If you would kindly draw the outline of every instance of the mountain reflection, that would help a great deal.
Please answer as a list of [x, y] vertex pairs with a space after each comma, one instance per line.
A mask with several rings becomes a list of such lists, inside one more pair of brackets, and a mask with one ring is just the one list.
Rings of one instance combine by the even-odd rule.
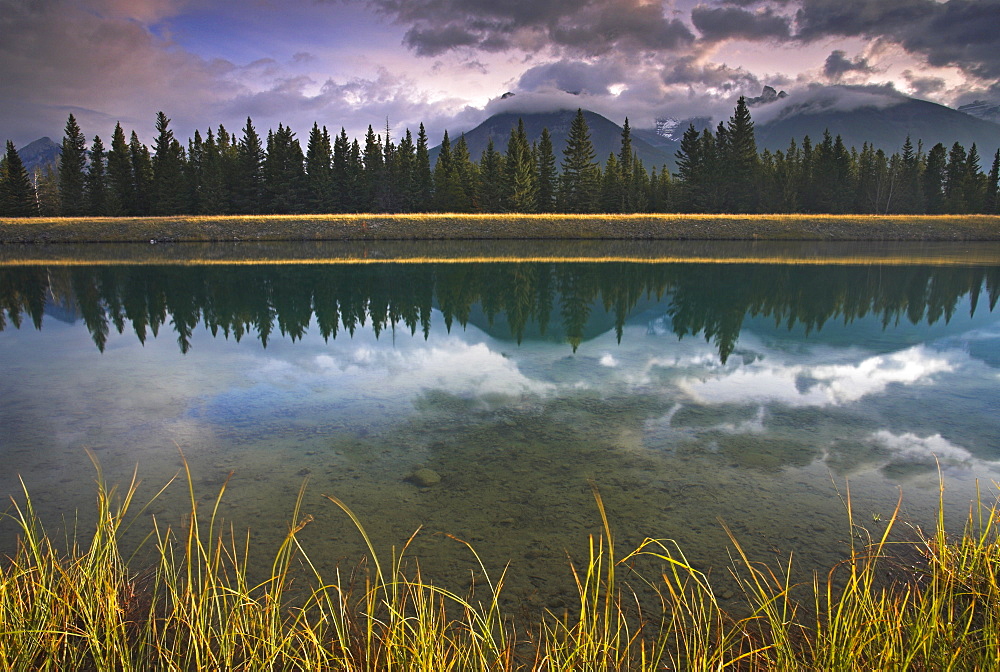
[[566, 341], [571, 347], [613, 328], [620, 341], [627, 319], [638, 310], [655, 306], [677, 336], [701, 335], [715, 346], [723, 363], [733, 351], [745, 319], [767, 317], [779, 325], [817, 331], [832, 319], [844, 322], [878, 315], [884, 328], [894, 324], [948, 321], [966, 296], [974, 314], [984, 300], [992, 312], [1000, 295], [1000, 267], [908, 266], [806, 266], [771, 264], [509, 263], [404, 263], [379, 265], [177, 266], [15, 267], [0, 269], [0, 330], [29, 321], [40, 330], [45, 312], [58, 319], [83, 319], [98, 349], [103, 350], [111, 328], [121, 333], [129, 326], [142, 343], [169, 324], [183, 353], [189, 351], [193, 331], [202, 323], [213, 335], [240, 340], [251, 334], [266, 347], [275, 330], [294, 341], [304, 336], [313, 322], [325, 339], [335, 339], [370, 324], [375, 333], [403, 328], [429, 336], [432, 310], [440, 310], [447, 328], [483, 320], [478, 326], [517, 341], [543, 337]]

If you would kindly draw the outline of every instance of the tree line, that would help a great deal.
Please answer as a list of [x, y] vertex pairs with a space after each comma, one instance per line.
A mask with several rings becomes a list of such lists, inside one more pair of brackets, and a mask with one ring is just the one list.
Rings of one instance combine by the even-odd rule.
[[415, 138], [408, 128], [397, 143], [387, 126], [383, 135], [369, 127], [363, 143], [313, 123], [304, 152], [294, 131], [281, 123], [262, 140], [249, 117], [240, 133], [231, 133], [223, 126], [194, 134], [185, 147], [175, 136], [163, 111], [156, 114], [156, 138], [151, 149], [117, 123], [108, 149], [97, 135], [87, 149], [87, 140], [72, 114], [68, 117], [58, 165], [28, 173], [10, 140], [0, 164], [0, 216], [164, 216], [175, 215], [452, 212], [595, 213], [667, 212], [700, 213], [963, 214], [1000, 212], [1000, 149], [985, 173], [975, 144], [968, 151], [957, 141], [949, 150], [940, 142], [928, 150], [908, 138], [900, 151], [889, 155], [869, 144], [850, 149], [827, 131], [815, 146], [808, 136], [781, 151], [758, 151], [749, 107], [741, 96], [730, 119], [700, 133], [689, 125], [676, 152], [677, 170], [673, 176], [665, 165], [648, 170], [633, 150], [629, 121], [625, 119], [619, 152], [598, 163], [583, 110], [577, 111], [559, 162], [547, 128], [536, 142], [529, 142], [522, 122], [512, 129], [503, 150], [491, 140], [477, 161], [471, 157], [464, 135], [453, 143], [446, 130], [432, 167], [427, 134], [422, 123]]

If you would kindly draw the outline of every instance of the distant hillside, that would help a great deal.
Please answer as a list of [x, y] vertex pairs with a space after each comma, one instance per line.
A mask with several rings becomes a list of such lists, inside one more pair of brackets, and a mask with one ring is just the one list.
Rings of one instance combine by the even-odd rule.
[[942, 105], [926, 101], [901, 97], [897, 103], [886, 105], [883, 97], [876, 103], [871, 104], [843, 110], [826, 107], [813, 101], [788, 103], [773, 120], [756, 125], [758, 148], [775, 150], [787, 148], [792, 137], [799, 143], [808, 134], [814, 145], [821, 140], [824, 130], [828, 129], [833, 136], [840, 135], [847, 147], [861, 148], [866, 141], [887, 152], [899, 151], [908, 135], [914, 144], [922, 139], [925, 150], [939, 142], [949, 147], [957, 141], [967, 149], [975, 142], [981, 157], [991, 156], [1000, 146], [1000, 126]]
[[46, 136], [30, 143], [24, 147], [17, 150], [18, 154], [25, 166], [29, 174], [33, 173], [36, 167], [44, 168], [47, 164], [55, 167], [61, 154], [61, 146]]
[[[537, 142], [544, 127], [549, 129], [558, 167], [561, 163], [571, 123], [576, 114], [576, 110], [562, 110], [548, 113], [503, 113], [492, 116], [478, 126], [464, 134], [472, 160], [478, 162], [491, 137], [497, 151], [503, 153], [506, 148], [511, 129], [517, 127], [519, 118], [523, 119], [529, 142]], [[622, 127], [597, 113], [584, 111], [595, 152], [595, 159], [603, 164], [610, 153], [618, 154], [621, 146]], [[655, 147], [640, 137], [633, 131], [632, 143], [634, 151], [643, 162], [648, 170], [666, 164], [673, 165], [672, 151]], [[436, 158], [440, 147], [431, 149], [432, 165]], [[461, 135], [449, 135], [450, 141], [454, 145]]]

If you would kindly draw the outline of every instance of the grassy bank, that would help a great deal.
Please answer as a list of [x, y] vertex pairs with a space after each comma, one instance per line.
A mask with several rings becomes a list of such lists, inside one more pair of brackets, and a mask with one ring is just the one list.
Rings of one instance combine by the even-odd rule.
[[0, 243], [138, 242], [289, 241], [344, 240], [376, 241], [395, 240], [551, 239], [696, 240], [921, 240], [925, 241], [1000, 240], [1000, 216], [971, 215], [955, 216], [710, 215], [519, 215], [409, 214], [403, 215], [237, 216], [138, 218], [46, 218], [0, 219]]
[[[151, 567], [134, 567], [122, 554], [122, 535], [144, 512], [132, 513], [135, 483], [121, 492], [99, 483], [96, 529], [69, 541], [65, 550], [41, 527], [27, 495], [9, 511], [5, 523], [18, 525], [21, 541], [14, 554], [0, 563], [0, 667], [9, 670], [280, 670], [589, 670], [996, 669], [1000, 662], [1000, 514], [996, 503], [977, 502], [959, 535], [949, 536], [942, 512], [933, 531], [913, 530], [907, 542], [889, 542], [899, 509], [872, 538], [846, 514], [845, 524], [854, 533], [844, 561], [805, 586], [790, 586], [791, 564], [773, 569], [747, 558], [734, 538], [734, 572], [751, 615], [735, 618], [721, 610], [709, 578], [690, 564], [670, 540], [648, 539], [631, 553], [619, 554], [598, 492], [594, 494], [605, 532], [591, 539], [589, 555], [572, 567], [579, 597], [572, 608], [516, 619], [500, 605], [505, 576], [482, 576], [475, 588], [456, 590], [423, 581], [417, 564], [406, 560], [406, 546], [391, 558], [378, 558], [362, 524], [342, 501], [326, 496], [324, 505], [338, 507], [354, 521], [372, 553], [364, 569], [320, 577], [298, 535], [314, 519], [304, 510], [304, 488], [293, 507], [289, 530], [264, 581], [254, 581], [247, 564], [249, 536], [226, 531], [216, 514], [226, 486], [200, 511], [189, 474], [191, 510], [182, 528], [172, 529], [153, 521], [146, 544], [155, 550]], [[639, 567], [659, 567], [643, 575]]]

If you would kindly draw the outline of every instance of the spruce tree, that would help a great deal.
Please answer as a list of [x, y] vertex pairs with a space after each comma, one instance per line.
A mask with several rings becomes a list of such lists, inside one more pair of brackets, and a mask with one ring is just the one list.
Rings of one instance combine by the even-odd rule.
[[305, 161], [306, 184], [308, 211], [315, 213], [331, 212], [333, 199], [332, 148], [326, 126], [321, 130], [315, 121], [308, 138]]
[[998, 149], [994, 157], [993, 162], [987, 180], [987, 187], [985, 205], [985, 212], [992, 214], [1000, 214], [1000, 149]]
[[74, 114], [69, 114], [62, 143], [62, 149], [59, 164], [59, 184], [62, 215], [68, 216], [79, 216], [86, 212], [85, 187], [86, 140], [75, 119]]
[[269, 144], [263, 168], [265, 193], [265, 210], [277, 214], [297, 214], [302, 212], [303, 197], [301, 192], [305, 182], [304, 159], [300, 144], [291, 129], [279, 123], [277, 131], [269, 134]]
[[0, 211], [4, 216], [17, 217], [32, 217], [38, 215], [38, 203], [35, 189], [12, 141], [8, 140], [0, 174]]
[[594, 151], [588, 126], [582, 110], [579, 109], [571, 124], [563, 159], [559, 198], [563, 210], [570, 213], [584, 213], [593, 211], [599, 194], [599, 185], [597, 184], [598, 170], [594, 160]]
[[453, 194], [449, 189], [449, 182], [452, 175], [451, 145], [447, 129], [445, 130], [433, 171], [434, 195], [434, 210], [441, 212], [451, 212], [453, 208], [452, 203]]
[[535, 173], [535, 162], [526, 134], [523, 119], [519, 119], [517, 127], [512, 128], [504, 159], [504, 208], [509, 211], [527, 213], [534, 212], [537, 204], [537, 187]]
[[680, 212], [702, 212], [704, 200], [704, 158], [702, 154], [702, 147], [701, 136], [691, 123], [682, 136], [680, 147], [675, 153], [679, 191], [676, 204]]
[[618, 160], [614, 153], [610, 153], [605, 164], [601, 190], [600, 207], [599, 212], [606, 213], [617, 213], [622, 212], [623, 203], [622, 182]]
[[968, 182], [967, 177], [967, 154], [961, 143], [955, 142], [948, 154], [948, 161], [944, 173], [944, 202], [945, 212], [949, 214], [963, 214], [967, 212], [966, 187]]
[[184, 155], [183, 150], [169, 126], [170, 119], [161, 111], [157, 113], [155, 126], [157, 133], [152, 160], [153, 181], [152, 200], [153, 213], [160, 216], [181, 214], [188, 209], [186, 197]]
[[376, 210], [376, 197], [378, 189], [383, 179], [384, 161], [381, 138], [374, 134], [372, 126], [368, 125], [365, 141], [363, 160], [364, 167], [361, 212], [372, 212]]
[[556, 195], [557, 179], [556, 161], [550, 134], [547, 127], [543, 127], [538, 144], [537, 175], [537, 211], [543, 213], [554, 212]]
[[757, 184], [759, 165], [759, 157], [756, 144], [754, 126], [745, 97], [740, 95], [733, 115], [728, 121], [726, 129], [727, 144], [725, 150], [726, 171], [729, 182], [727, 210], [734, 212], [751, 213], [758, 211], [758, 188]]
[[208, 128], [202, 150], [201, 191], [199, 202], [199, 213], [207, 215], [223, 214], [226, 209], [226, 197], [224, 185], [223, 162], [221, 151], [211, 128]]
[[106, 171], [106, 157], [103, 144], [99, 136], [95, 136], [90, 150], [90, 163], [87, 173], [85, 183], [88, 202], [88, 213], [95, 216], [105, 216], [110, 215]]
[[351, 145], [343, 126], [340, 133], [335, 139], [333, 145], [331, 184], [331, 207], [333, 212], [349, 212], [353, 210], [353, 194], [350, 190], [350, 181], [348, 177], [348, 161]]
[[116, 123], [114, 132], [111, 136], [111, 149], [108, 153], [108, 199], [110, 213], [117, 215], [132, 214], [132, 205], [135, 198], [134, 189], [132, 185], [132, 161], [129, 157], [128, 143], [125, 142], [125, 134], [120, 123]]
[[153, 167], [149, 150], [139, 139], [134, 129], [130, 135], [129, 154], [132, 169], [133, 200], [132, 205], [132, 214], [136, 216], [148, 216], [152, 211]]
[[415, 147], [411, 131], [407, 129], [394, 154], [394, 173], [397, 179], [396, 192], [397, 201], [396, 205], [398, 212], [412, 212], [414, 208], [413, 196], [415, 189]]
[[414, 209], [419, 212], [428, 211], [432, 206], [434, 185], [429, 156], [428, 139], [424, 126], [421, 122], [418, 132], [415, 154], [414, 177], [414, 192], [413, 197]]
[[264, 148], [249, 116], [246, 125], [243, 130], [243, 135], [238, 144], [235, 181], [233, 187], [235, 194], [235, 207], [240, 214], [258, 214], [263, 211], [264, 203], [264, 186], [263, 165], [265, 157]]
[[186, 211], [193, 214], [200, 214], [204, 211], [202, 204], [204, 187], [205, 147], [199, 130], [195, 128], [194, 137], [189, 140], [188, 145], [187, 160], [185, 164], [185, 177], [187, 193], [186, 198]]
[[942, 143], [936, 143], [928, 153], [923, 174], [923, 189], [926, 205], [926, 213], [931, 214], [943, 214], [945, 210], [944, 186], [947, 163], [947, 151]]

